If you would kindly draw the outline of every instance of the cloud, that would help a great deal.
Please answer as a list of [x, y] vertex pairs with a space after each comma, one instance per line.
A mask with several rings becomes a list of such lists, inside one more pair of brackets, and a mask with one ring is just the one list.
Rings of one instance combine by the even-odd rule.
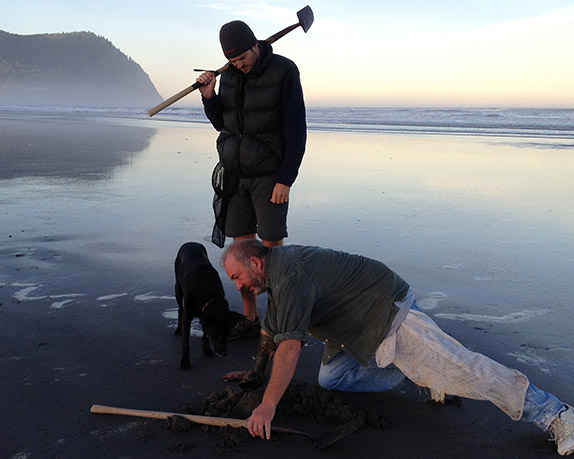
[[229, 1], [207, 2], [201, 3], [197, 6], [207, 9], [224, 12], [249, 23], [250, 19], [256, 21], [268, 21], [280, 23], [286, 23], [290, 19], [296, 19], [296, 15], [292, 8], [271, 5], [263, 1], [243, 1], [240, 3]]

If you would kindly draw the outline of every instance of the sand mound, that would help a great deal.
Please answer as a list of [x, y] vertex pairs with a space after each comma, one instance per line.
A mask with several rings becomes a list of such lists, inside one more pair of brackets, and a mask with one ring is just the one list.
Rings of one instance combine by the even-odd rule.
[[[373, 411], [366, 412], [355, 409], [343, 400], [337, 392], [330, 391], [305, 383], [292, 383], [286, 392], [277, 408], [274, 424], [285, 426], [300, 426], [302, 417], [308, 420], [308, 424], [317, 425], [325, 431], [330, 427], [343, 425], [357, 418], [361, 419], [364, 425], [372, 428], [383, 429], [391, 426], [390, 422]], [[181, 413], [196, 414], [208, 416], [244, 419], [250, 416], [253, 409], [259, 405], [263, 396], [264, 388], [260, 388], [252, 391], [245, 391], [228, 386], [225, 390], [213, 392], [204, 400], [197, 404], [184, 404], [181, 409]], [[217, 435], [220, 439], [219, 446], [225, 448], [236, 448], [244, 445], [252, 439], [247, 430], [227, 427], [217, 427], [202, 425], [201, 429], [212, 434]], [[173, 430], [188, 430], [192, 428], [192, 424], [183, 418], [168, 419], [168, 427]]]

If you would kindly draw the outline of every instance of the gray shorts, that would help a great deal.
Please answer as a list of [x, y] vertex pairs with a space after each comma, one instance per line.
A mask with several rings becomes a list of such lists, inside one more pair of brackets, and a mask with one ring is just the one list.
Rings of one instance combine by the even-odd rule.
[[273, 189], [276, 183], [276, 175], [262, 177], [241, 178], [235, 193], [230, 199], [227, 210], [225, 225], [225, 234], [230, 237], [239, 237], [251, 234], [258, 234], [262, 240], [271, 241], [281, 240], [287, 236], [287, 221], [288, 203], [280, 204], [274, 204], [270, 202]]

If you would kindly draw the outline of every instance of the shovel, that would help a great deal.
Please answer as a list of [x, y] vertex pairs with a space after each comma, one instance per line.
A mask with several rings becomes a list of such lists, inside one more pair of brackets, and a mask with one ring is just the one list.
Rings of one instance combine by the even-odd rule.
[[[222, 427], [229, 426], [235, 428], [247, 428], [247, 420], [230, 418], [195, 415], [187, 414], [153, 411], [139, 410], [98, 405], [93, 405], [90, 409], [91, 413], [106, 414], [114, 414], [148, 418], [162, 419], [166, 419], [171, 416], [180, 416], [194, 423]], [[311, 440], [316, 450], [320, 450], [328, 446], [345, 437], [362, 426], [364, 420], [357, 418], [343, 425], [333, 429], [318, 436], [314, 436], [306, 432], [286, 427], [272, 426], [271, 428], [273, 432], [299, 435], [304, 436]]]
[[[271, 44], [298, 27], [301, 26], [305, 33], [309, 30], [314, 20], [313, 10], [308, 6], [297, 12], [299, 22], [288, 27], [280, 31], [265, 40]], [[150, 109], [147, 113], [151, 117], [159, 112], [200, 87], [203, 83], [195, 82], [194, 84], [165, 100], [156, 106]], [[230, 64], [228, 63], [213, 72], [216, 77], [228, 69]]]

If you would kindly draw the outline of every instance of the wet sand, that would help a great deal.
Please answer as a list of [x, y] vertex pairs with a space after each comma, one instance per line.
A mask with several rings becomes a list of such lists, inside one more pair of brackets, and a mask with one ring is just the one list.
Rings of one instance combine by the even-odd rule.
[[[364, 427], [317, 454], [307, 439], [279, 433], [271, 442], [249, 439], [243, 444], [230, 447], [219, 436], [198, 427], [184, 433], [168, 430], [164, 421], [89, 413], [91, 404], [179, 412], [184, 404], [196, 404], [226, 387], [218, 378], [228, 371], [251, 367], [257, 340], [232, 342], [229, 357], [210, 360], [201, 357], [199, 337], [192, 338], [192, 371], [178, 369], [180, 343], [174, 332], [173, 261], [180, 245], [187, 241], [204, 242], [215, 265], [221, 251], [209, 241], [212, 224], [210, 173], [216, 162], [214, 132], [207, 126], [149, 120], [57, 119], [10, 119], [0, 116], [0, 387], [3, 410], [0, 427], [0, 457], [176, 457], [186, 455], [247, 457], [264, 456], [393, 457], [555, 457], [555, 446], [535, 426], [511, 421], [489, 403], [465, 400], [462, 407], [433, 405], [411, 384], [385, 394], [337, 394], [357, 410], [374, 409], [392, 425], [385, 429]], [[309, 132], [308, 151], [291, 196], [288, 243], [323, 245], [382, 259], [412, 285], [423, 309], [460, 342], [528, 375], [533, 383], [572, 403], [574, 344], [571, 315], [574, 238], [572, 148], [555, 140], [536, 139], [350, 134]], [[322, 345], [306, 345], [294, 380], [315, 386]], [[300, 415], [282, 421], [320, 433], [332, 427]], [[240, 310], [239, 295], [221, 272], [231, 308]], [[258, 305], [264, 314], [264, 297]]]

